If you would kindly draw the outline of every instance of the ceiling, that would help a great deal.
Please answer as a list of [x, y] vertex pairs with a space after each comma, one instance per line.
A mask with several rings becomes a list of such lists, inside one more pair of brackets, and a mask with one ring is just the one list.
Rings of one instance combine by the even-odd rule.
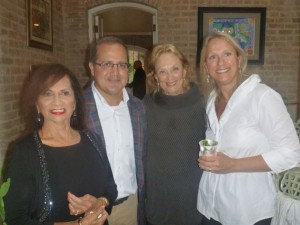
[[109, 9], [101, 12], [101, 14], [98, 14], [100, 18], [103, 22], [103, 29], [104, 33], [124, 33], [147, 34], [152, 34], [152, 29], [153, 15], [150, 13], [133, 8], [125, 7], [117, 7], [115, 8]]

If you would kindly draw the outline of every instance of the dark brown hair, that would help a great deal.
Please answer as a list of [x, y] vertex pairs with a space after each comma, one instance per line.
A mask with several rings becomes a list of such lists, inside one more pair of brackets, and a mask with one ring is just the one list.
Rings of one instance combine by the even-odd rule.
[[82, 91], [81, 87], [75, 75], [67, 68], [63, 65], [59, 64], [44, 64], [39, 66], [31, 72], [24, 82], [23, 87], [21, 94], [21, 115], [24, 116], [25, 124], [25, 132], [32, 132], [37, 129], [40, 129], [43, 125], [43, 118], [41, 114], [41, 120], [39, 123], [37, 120], [38, 114], [36, 106], [36, 102], [39, 96], [46, 91], [64, 77], [67, 76], [70, 80], [71, 86], [73, 90], [75, 98], [76, 104], [75, 113], [76, 111], [76, 117], [72, 116], [71, 120], [70, 125], [73, 129], [80, 130], [85, 129], [84, 120], [84, 103]]
[[128, 49], [124, 42], [119, 38], [117, 37], [112, 36], [108, 36], [97, 40], [91, 43], [89, 47], [90, 54], [89, 58], [89, 62], [94, 63], [95, 63], [99, 56], [98, 54], [101, 54], [101, 52], [98, 52], [98, 47], [104, 44], [108, 44], [110, 45], [115, 44], [119, 44], [123, 46], [126, 52], [127, 56], [127, 61], [129, 60]]

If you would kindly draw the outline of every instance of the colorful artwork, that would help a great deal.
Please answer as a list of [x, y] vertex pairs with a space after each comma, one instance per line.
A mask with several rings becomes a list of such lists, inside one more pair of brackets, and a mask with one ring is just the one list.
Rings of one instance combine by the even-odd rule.
[[255, 18], [215, 18], [211, 17], [208, 19], [209, 25], [209, 32], [224, 32], [228, 33], [237, 40], [237, 41], [247, 54], [249, 56], [254, 56], [255, 52], [254, 53], [255, 43]]

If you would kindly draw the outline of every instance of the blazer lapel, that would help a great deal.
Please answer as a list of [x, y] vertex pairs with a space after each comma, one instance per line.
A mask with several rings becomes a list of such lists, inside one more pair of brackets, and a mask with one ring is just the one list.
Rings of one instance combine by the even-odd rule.
[[97, 109], [96, 104], [92, 90], [91, 86], [89, 86], [85, 91], [85, 98], [86, 114], [87, 112], [86, 119], [87, 127], [92, 131], [96, 132], [100, 136], [101, 140], [104, 145], [103, 147], [105, 148], [105, 141], [104, 136]]

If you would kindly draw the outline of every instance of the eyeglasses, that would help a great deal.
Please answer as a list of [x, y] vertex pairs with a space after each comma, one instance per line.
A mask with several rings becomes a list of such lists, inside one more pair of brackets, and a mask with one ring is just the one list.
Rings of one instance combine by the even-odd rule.
[[116, 66], [117, 68], [121, 70], [127, 70], [130, 66], [130, 64], [126, 63], [115, 63], [115, 64], [111, 62], [107, 61], [109, 62], [96, 63], [98, 62], [93, 63], [95, 64], [106, 70], [108, 70], [113, 69], [116, 64]]

